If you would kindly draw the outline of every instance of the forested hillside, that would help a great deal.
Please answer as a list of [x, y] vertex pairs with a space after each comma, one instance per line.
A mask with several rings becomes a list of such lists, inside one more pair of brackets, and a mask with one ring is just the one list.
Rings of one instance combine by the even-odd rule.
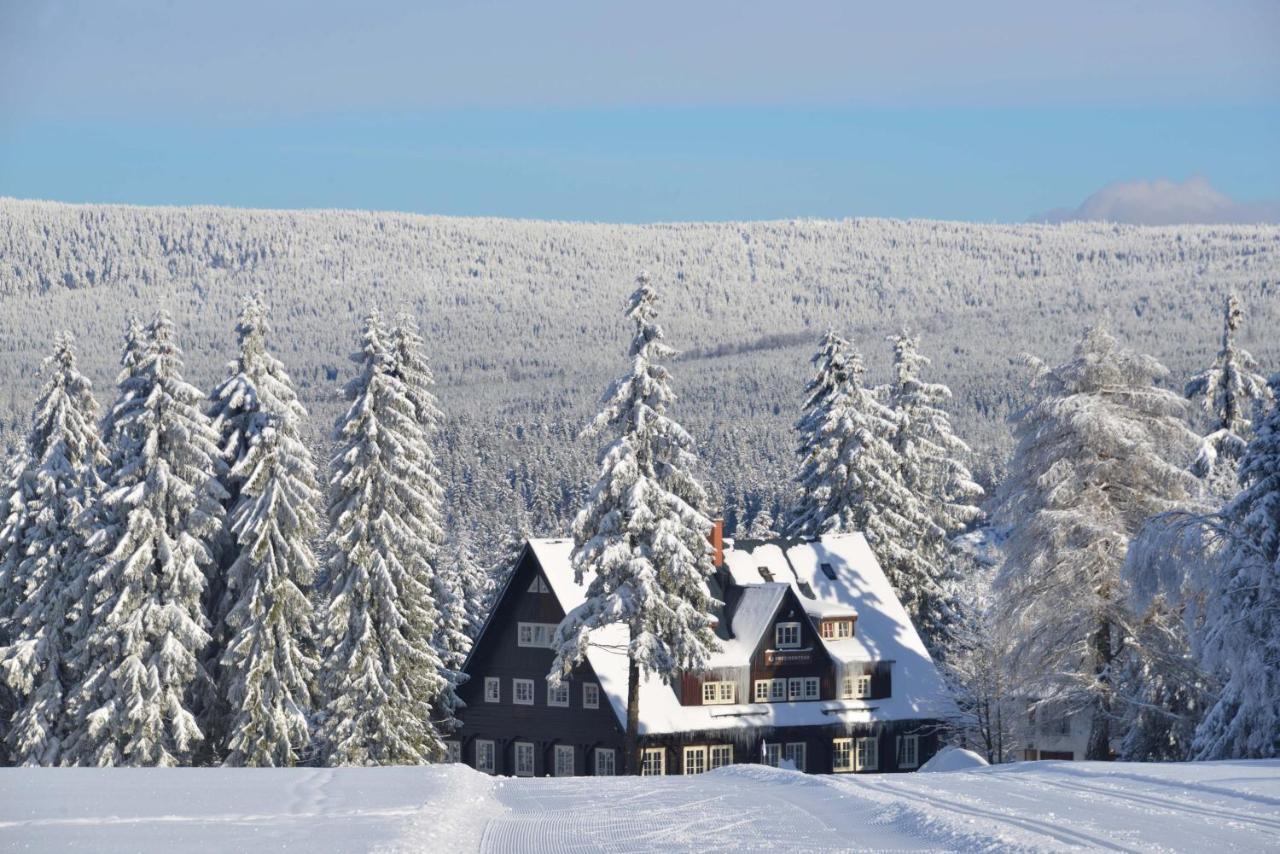
[[436, 374], [445, 421], [439, 447], [449, 518], [491, 534], [526, 511], [537, 529], [557, 527], [594, 473], [594, 447], [573, 440], [609, 379], [620, 373], [627, 333], [619, 313], [639, 268], [648, 268], [660, 290], [668, 341], [685, 352], [673, 365], [679, 417], [699, 441], [709, 486], [721, 491], [731, 525], [786, 496], [795, 468], [792, 431], [814, 349], [824, 329], [833, 325], [866, 353], [870, 382], [888, 382], [889, 335], [905, 325], [919, 334], [935, 379], [954, 389], [957, 431], [977, 449], [976, 472], [986, 481], [998, 476], [1011, 444], [1006, 418], [1025, 401], [1027, 352], [1060, 362], [1088, 324], [1105, 315], [1124, 344], [1154, 355], [1171, 368], [1176, 389], [1218, 350], [1222, 297], [1235, 290], [1249, 320], [1239, 339], [1269, 371], [1280, 367], [1280, 228], [1239, 226], [1143, 228], [1100, 225], [1020, 226], [874, 220], [620, 226], [327, 211], [295, 212], [84, 206], [0, 199], [0, 418], [9, 437], [24, 424], [37, 388], [36, 372], [58, 329], [76, 335], [84, 369], [107, 400], [128, 315], [164, 308], [173, 313], [190, 380], [209, 390], [235, 351], [234, 327], [244, 294], [261, 290], [272, 309], [274, 351], [283, 359], [312, 415], [307, 434], [325, 460], [344, 382], [353, 375], [358, 320], [373, 304], [391, 312], [405, 305], [417, 315]]

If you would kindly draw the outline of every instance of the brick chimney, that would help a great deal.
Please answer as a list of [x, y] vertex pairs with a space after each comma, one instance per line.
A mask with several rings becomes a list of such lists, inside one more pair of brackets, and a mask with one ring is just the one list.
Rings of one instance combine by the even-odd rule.
[[724, 565], [724, 558], [723, 529], [724, 523], [722, 519], [718, 519], [713, 522], [713, 527], [709, 539], [713, 549], [713, 565], [718, 569]]

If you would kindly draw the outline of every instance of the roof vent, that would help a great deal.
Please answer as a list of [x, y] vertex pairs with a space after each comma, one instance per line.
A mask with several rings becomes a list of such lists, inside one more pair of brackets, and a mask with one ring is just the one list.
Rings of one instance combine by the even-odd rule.
[[774, 580], [774, 576], [772, 572], [768, 567], [760, 566], [758, 569], [759, 574], [764, 581], [771, 584]]
[[833, 581], [836, 580], [836, 574], [832, 564], [824, 562], [820, 566], [822, 572], [828, 579]]

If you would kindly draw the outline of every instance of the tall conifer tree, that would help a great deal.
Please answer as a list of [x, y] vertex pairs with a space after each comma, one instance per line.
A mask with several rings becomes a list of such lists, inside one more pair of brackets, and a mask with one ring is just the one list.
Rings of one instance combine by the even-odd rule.
[[366, 319], [362, 335], [361, 374], [347, 387], [351, 403], [337, 430], [339, 450], [333, 462], [329, 501], [331, 555], [325, 587], [326, 616], [322, 673], [325, 713], [320, 732], [331, 765], [417, 764], [441, 758], [445, 749], [433, 722], [433, 706], [448, 688], [433, 642], [438, 616], [432, 602], [433, 576], [427, 556], [434, 552], [431, 504], [433, 497], [427, 439], [392, 350], [387, 332], [375, 312]]
[[136, 362], [126, 366], [119, 399], [111, 415], [110, 466], [95, 529], [89, 543], [98, 556], [88, 579], [92, 608], [73, 662], [82, 678], [72, 698], [73, 728], [63, 759], [69, 765], [176, 765], [188, 761], [203, 737], [189, 703], [197, 681], [206, 678], [199, 656], [209, 637], [202, 602], [213, 545], [222, 532], [224, 494], [216, 479], [217, 436], [201, 407], [203, 395], [182, 379], [182, 363], [171, 319], [162, 310], [146, 329], [146, 345]]
[[85, 533], [83, 514], [99, 487], [98, 468], [106, 462], [97, 428], [98, 409], [89, 380], [79, 373], [72, 341], [67, 334], [56, 339], [54, 352], [44, 363], [46, 381], [36, 405], [28, 441], [28, 469], [21, 477], [30, 480], [31, 496], [25, 507], [26, 526], [14, 533], [15, 577], [10, 579], [14, 605], [11, 645], [0, 651], [4, 677], [18, 702], [7, 737], [10, 755], [17, 764], [53, 765], [59, 762], [65, 724], [65, 704], [71, 678], [66, 662], [73, 639], [70, 629], [84, 595], [72, 564], [80, 554]]
[[554, 635], [555, 657], [548, 680], [556, 684], [586, 658], [594, 631], [616, 623], [627, 627], [628, 687], [625, 765], [636, 773], [641, 675], [669, 678], [684, 670], [697, 670], [716, 647], [710, 612], [715, 605], [707, 581], [714, 571], [707, 538], [713, 525], [705, 513], [706, 494], [692, 472], [696, 459], [693, 439], [669, 414], [676, 401], [669, 373], [660, 361], [674, 355], [657, 320], [657, 295], [647, 273], [641, 273], [625, 310], [635, 329], [630, 349], [631, 369], [606, 391], [602, 410], [587, 429], [592, 435], [607, 432], [614, 436], [599, 455], [601, 474], [575, 521], [572, 560], [576, 581], [588, 584], [585, 602], [567, 614]]

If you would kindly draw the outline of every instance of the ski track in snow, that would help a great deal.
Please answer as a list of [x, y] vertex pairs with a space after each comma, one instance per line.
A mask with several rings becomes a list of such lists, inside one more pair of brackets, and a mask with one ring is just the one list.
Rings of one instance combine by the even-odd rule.
[[170, 852], [174, 851], [427, 852], [503, 852], [776, 851], [971, 851], [1280, 852], [1280, 761], [1156, 765], [1048, 762], [912, 775], [817, 776], [742, 764], [695, 777], [524, 779], [492, 778], [461, 767], [261, 770], [173, 769], [0, 769], [0, 851]]

